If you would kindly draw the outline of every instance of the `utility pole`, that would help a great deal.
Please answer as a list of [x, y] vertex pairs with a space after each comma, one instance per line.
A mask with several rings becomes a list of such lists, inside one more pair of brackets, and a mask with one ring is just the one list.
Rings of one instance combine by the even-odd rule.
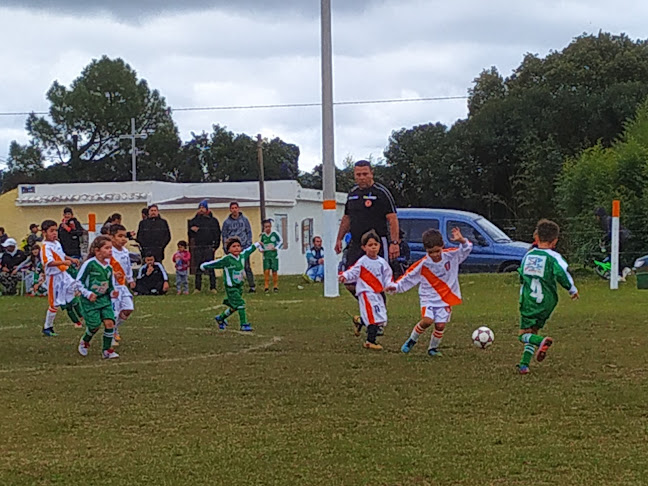
[[332, 64], [331, 0], [321, 0], [321, 64], [322, 86], [322, 133], [323, 155], [323, 221], [324, 225], [323, 242], [328, 255], [324, 260], [324, 297], [339, 297], [339, 286], [337, 276], [337, 262], [332, 251], [335, 246], [337, 229], [337, 214], [334, 145], [333, 79]]
[[[257, 153], [259, 168], [259, 187], [260, 205], [260, 209], [261, 223], [266, 219], [265, 188], [264, 181], [264, 172], [263, 149], [263, 142], [262, 135], [258, 133], [257, 138]], [[263, 230], [263, 223], [261, 225], [261, 230]]]
[[120, 135], [118, 139], [131, 139], [132, 170], [132, 180], [133, 182], [137, 181], [137, 177], [136, 173], [137, 169], [137, 155], [136, 138], [146, 139], [148, 134], [144, 133], [137, 134], [135, 123], [135, 118], [131, 118], [131, 135]]

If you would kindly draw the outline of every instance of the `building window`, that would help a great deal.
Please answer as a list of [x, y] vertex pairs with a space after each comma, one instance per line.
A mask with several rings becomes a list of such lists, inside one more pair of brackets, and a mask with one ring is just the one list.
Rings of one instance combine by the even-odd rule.
[[290, 240], [288, 228], [288, 214], [274, 214], [275, 225], [275, 229], [280, 235], [283, 241], [282, 249], [289, 249], [289, 240]]
[[309, 250], [313, 236], [313, 227], [314, 223], [312, 218], [308, 218], [303, 220], [302, 219], [301, 228], [301, 233], [302, 253], [305, 254]]

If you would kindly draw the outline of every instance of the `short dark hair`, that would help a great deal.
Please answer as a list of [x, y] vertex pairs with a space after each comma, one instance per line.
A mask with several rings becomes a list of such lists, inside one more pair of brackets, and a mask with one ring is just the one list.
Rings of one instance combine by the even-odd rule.
[[369, 241], [373, 239], [374, 240], [380, 244], [381, 240], [377, 233], [373, 230], [371, 230], [362, 235], [361, 240], [361, 245], [363, 246], [367, 245]]
[[110, 233], [110, 229], [111, 225], [110, 223], [106, 223], [101, 227], [100, 232], [101, 235], [109, 235]]
[[234, 236], [227, 239], [225, 243], [225, 248], [228, 252], [230, 248], [234, 243], [239, 243], [237, 244], [241, 245], [241, 241], [238, 237]]
[[116, 220], [122, 220], [122, 215], [118, 213], [115, 213], [110, 216], [109, 215], [108, 221], [112, 223], [113, 222]]
[[68, 213], [73, 214], [73, 212], [72, 208], [68, 207], [65, 207], [63, 211], [63, 215], [64, 214]]
[[42, 232], [46, 232], [49, 228], [53, 227], [57, 227], [58, 225], [55, 221], [51, 220], [44, 220], [41, 224], [41, 228]]
[[356, 162], [355, 161], [354, 167], [369, 167], [371, 170], [372, 166], [371, 163], [367, 160], [360, 160]]
[[143, 208], [142, 207], [141, 214], [148, 216], [148, 214], [149, 208], [147, 207]]
[[109, 234], [112, 236], [116, 235], [119, 231], [126, 231], [126, 229], [123, 225], [119, 224], [110, 224], [108, 230], [109, 228]]
[[159, 208], [157, 204], [152, 204], [148, 206], [148, 210], [150, 211], [150, 209], [155, 208], [159, 210]]
[[317, 235], [312, 238], [312, 242], [314, 245], [315, 239], [319, 239], [322, 240], [322, 237]]
[[273, 220], [271, 219], [266, 219], [262, 221], [262, 225], [269, 224], [273, 225], [272, 224]]
[[232, 201], [231, 203], [230, 201], [229, 207], [231, 210], [232, 206], [236, 205], [236, 206], [240, 207], [240, 204], [236, 201]]
[[34, 228], [38, 228], [38, 225], [34, 223], [31, 223], [29, 227], [30, 231]]
[[156, 259], [154, 254], [152, 250], [146, 250], [144, 254], [144, 258], [152, 258]]
[[422, 238], [422, 242], [425, 249], [430, 249], [436, 247], [443, 247], [444, 245], [443, 237], [441, 233], [438, 229], [428, 229], [423, 233]]
[[539, 241], [545, 243], [550, 243], [559, 238], [560, 228], [558, 224], [553, 221], [546, 219], [542, 219], [537, 223], [536, 230], [537, 235]]
[[188, 245], [187, 241], [183, 240], [180, 240], [177, 244], [177, 246], [181, 246], [187, 249]]
[[4, 227], [0, 227], [0, 232], [4, 233], [3, 234], [5, 233], [5, 229]]

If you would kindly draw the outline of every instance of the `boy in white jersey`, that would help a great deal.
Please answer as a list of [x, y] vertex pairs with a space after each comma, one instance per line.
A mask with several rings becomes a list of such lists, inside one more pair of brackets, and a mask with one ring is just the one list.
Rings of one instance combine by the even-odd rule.
[[49, 337], [58, 336], [54, 330], [53, 325], [57, 312], [57, 306], [66, 309], [70, 318], [78, 329], [84, 326], [78, 299], [76, 298], [77, 288], [76, 281], [67, 271], [70, 266], [79, 264], [79, 260], [66, 256], [58, 239], [58, 224], [52, 220], [45, 220], [41, 225], [44, 241], [41, 250], [41, 260], [45, 273], [49, 304], [42, 334]]
[[387, 261], [379, 256], [381, 244], [380, 237], [373, 231], [369, 231], [362, 236], [361, 240], [362, 248], [365, 253], [353, 266], [339, 276], [339, 282], [344, 283], [355, 283], [358, 300], [362, 319], [367, 326], [367, 339], [363, 346], [368, 349], [382, 350], [382, 346], [376, 343], [379, 327], [385, 326], [387, 322], [387, 312], [384, 298], [381, 294], [390, 286], [394, 286], [392, 270]]
[[128, 240], [128, 234], [125, 227], [120, 224], [113, 224], [108, 228], [112, 243], [112, 256], [110, 260], [110, 264], [113, 269], [116, 284], [116, 289], [119, 293], [118, 297], [112, 299], [112, 303], [115, 316], [114, 341], [113, 346], [118, 345], [121, 338], [119, 330], [122, 323], [127, 320], [134, 310], [133, 298], [130, 289], [134, 289], [135, 285], [130, 257], [130, 253], [125, 246]]
[[422, 239], [427, 256], [412, 265], [407, 271], [397, 282], [395, 292], [404, 292], [419, 284], [419, 290], [421, 313], [421, 319], [414, 328], [409, 338], [403, 345], [401, 349], [402, 353], [408, 353], [428, 327], [435, 325], [428, 350], [429, 356], [440, 356], [439, 348], [446, 325], [450, 320], [453, 306], [459, 305], [462, 301], [458, 278], [459, 265], [466, 259], [472, 250], [472, 243], [463, 236], [458, 228], [453, 228], [450, 240], [459, 243], [458, 248], [444, 249], [444, 242], [441, 233], [435, 229], [430, 229], [423, 233]]

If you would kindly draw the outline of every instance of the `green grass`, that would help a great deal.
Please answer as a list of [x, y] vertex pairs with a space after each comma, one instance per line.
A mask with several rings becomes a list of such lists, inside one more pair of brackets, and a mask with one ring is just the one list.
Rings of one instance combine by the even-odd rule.
[[[407, 357], [398, 351], [419, 315], [416, 292], [389, 298], [390, 319], [382, 353], [361, 349], [361, 340], [352, 335], [348, 313], [356, 313], [356, 302], [344, 292], [335, 300], [321, 298], [321, 285], [299, 290], [297, 279], [283, 278], [280, 295], [254, 295], [247, 300], [257, 332], [251, 336], [212, 328], [213, 309], [223, 296], [137, 298], [135, 317], [124, 326], [120, 361], [101, 362], [99, 339], [84, 360], [75, 350], [80, 335], [61, 313], [57, 319], [58, 338], [39, 336], [46, 307], [44, 300], [2, 296], [0, 303], [0, 485], [235, 485], [239, 484], [368, 485], [643, 485], [648, 483], [648, 332], [648, 293], [633, 289], [634, 281], [613, 294], [598, 280], [579, 281], [583, 299], [573, 304], [563, 292], [561, 304], [547, 328], [556, 341], [547, 360], [525, 377], [514, 374], [522, 348], [517, 340], [516, 279], [511, 275], [463, 276], [464, 305], [457, 308], [446, 333], [443, 358], [428, 359], [424, 339]], [[495, 344], [485, 352], [472, 347], [469, 334], [481, 324], [495, 330]]]

